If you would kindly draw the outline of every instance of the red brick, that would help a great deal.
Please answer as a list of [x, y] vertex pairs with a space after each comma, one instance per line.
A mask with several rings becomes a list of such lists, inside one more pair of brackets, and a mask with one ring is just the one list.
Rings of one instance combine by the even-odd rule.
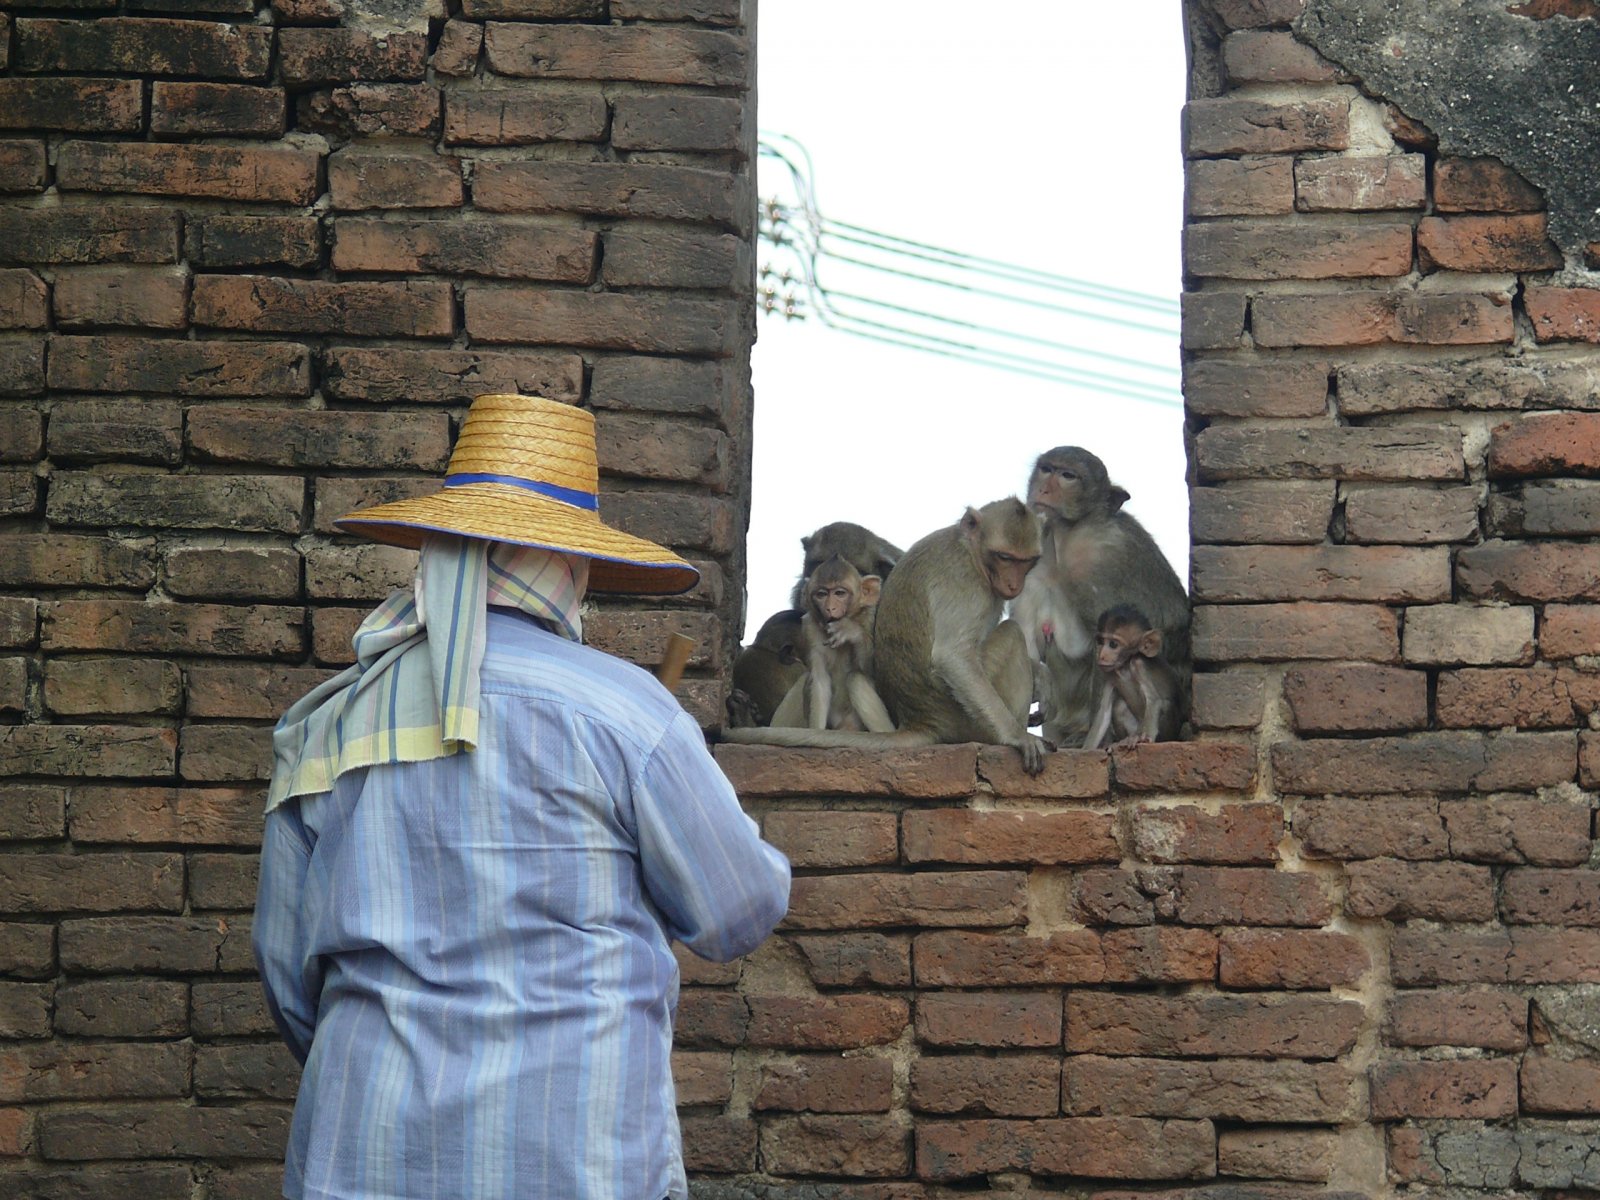
[[1588, 673], [1537, 668], [1524, 670], [1511, 669], [1440, 672], [1436, 703], [1438, 725], [1445, 727], [1501, 727], [1513, 725], [1520, 729], [1581, 727], [1587, 714], [1600, 708], [1600, 679]]
[[297, 477], [277, 476], [110, 474], [94, 471], [64, 472], [54, 477], [45, 512], [52, 521], [76, 524], [112, 526], [136, 522], [149, 526], [292, 532], [298, 528], [305, 482]]
[[1173, 893], [1176, 919], [1185, 924], [1204, 926], [1231, 925], [1317, 926], [1328, 923], [1334, 909], [1317, 875], [1308, 872], [1288, 871], [1251, 867], [1185, 867], [1175, 870]]
[[240, 1044], [196, 1047], [193, 1091], [197, 1100], [237, 1099], [261, 1099], [293, 1100], [299, 1083], [300, 1067], [282, 1043], [269, 1043], [264, 1045]]
[[1190, 224], [1185, 228], [1185, 272], [1198, 277], [1277, 280], [1288, 279], [1335, 279], [1406, 275], [1411, 270], [1413, 234], [1409, 223], [1366, 222], [1358, 226], [1308, 219], [1291, 224], [1243, 219]]
[[680, 1108], [704, 1105], [725, 1105], [732, 1095], [733, 1067], [732, 1055], [727, 1052], [700, 1052], [675, 1050], [672, 1055], [672, 1071], [674, 1078], [677, 1103]]
[[283, 29], [277, 34], [283, 82], [293, 87], [373, 81], [421, 81], [424, 77], [428, 53], [426, 34], [392, 32], [380, 35], [354, 29]]
[[1585, 544], [1521, 542], [1496, 540], [1462, 549], [1457, 556], [1456, 577], [1463, 596], [1476, 599], [1523, 601], [1567, 601], [1600, 599], [1600, 548]]
[[62, 600], [44, 605], [43, 645], [50, 650], [127, 651], [138, 653], [191, 653], [202, 647], [209, 656], [275, 657], [298, 656], [304, 650], [304, 610], [290, 607], [163, 604], [121, 600]]
[[1359, 485], [1345, 487], [1345, 541], [1353, 543], [1388, 543], [1421, 544], [1476, 541], [1479, 536], [1479, 490], [1475, 487], [1386, 487]]
[[55, 659], [46, 661], [43, 682], [43, 696], [46, 709], [60, 715], [113, 714], [145, 714], [177, 711], [182, 692], [181, 675], [177, 664], [153, 659]]
[[258, 1034], [274, 1034], [276, 1030], [267, 1011], [258, 981], [197, 981], [191, 987], [191, 1026], [196, 1037], [209, 1038]]
[[1428, 721], [1427, 673], [1366, 664], [1318, 665], [1295, 667], [1284, 673], [1283, 692], [1296, 729], [1303, 733], [1382, 732], [1426, 728]]
[[869, 1113], [890, 1111], [893, 1100], [894, 1064], [889, 1058], [805, 1056], [768, 1063], [762, 1067], [760, 1082], [753, 1104], [755, 1110], [805, 1111], [827, 1113]]
[[1538, 413], [1498, 426], [1492, 432], [1487, 462], [1490, 476], [1494, 478], [1523, 478], [1542, 475], [1587, 476], [1600, 475], [1600, 413]]
[[40, 507], [39, 482], [31, 468], [0, 469], [0, 515], [19, 516], [37, 513]]
[[1496, 607], [1441, 604], [1406, 609], [1402, 651], [1407, 663], [1429, 666], [1465, 664], [1478, 665], [1533, 662], [1534, 653], [1534, 611], [1526, 607]]
[[1196, 675], [1192, 681], [1191, 720], [1197, 730], [1250, 729], [1257, 727], [1262, 721], [1265, 703], [1265, 681], [1260, 673], [1247, 670], [1226, 671]]
[[23, 648], [35, 646], [38, 641], [38, 604], [35, 600], [17, 597], [0, 597], [0, 645], [9, 648]]
[[143, 194], [198, 199], [213, 199], [310, 205], [318, 195], [318, 156], [313, 152], [282, 148], [218, 146], [147, 143], [101, 143], [77, 141], [64, 144], [57, 154], [57, 183], [62, 190]]
[[599, 88], [526, 86], [450, 92], [445, 95], [444, 140], [447, 145], [501, 146], [534, 144], [554, 141], [597, 142], [604, 140], [607, 131], [608, 113], [605, 97]]
[[922, 1179], [949, 1180], [995, 1172], [1028, 1171], [1043, 1174], [1135, 1179], [1139, 1180], [1209, 1178], [1215, 1173], [1215, 1135], [1210, 1122], [1160, 1121], [1128, 1117], [1087, 1117], [1029, 1121], [984, 1120], [927, 1122], [916, 1127], [916, 1174]]
[[168, 135], [207, 135], [274, 138], [282, 136], [286, 126], [286, 106], [284, 93], [278, 89], [227, 84], [159, 82], [152, 84], [151, 113], [151, 133]]
[[1523, 1059], [1520, 1074], [1521, 1107], [1524, 1112], [1540, 1113], [1600, 1114], [1600, 1064], [1583, 1061], [1564, 1061], [1541, 1055], [1530, 1055]]
[[1109, 760], [1104, 753], [1096, 751], [1062, 750], [1048, 755], [1040, 775], [1030, 776], [1023, 771], [1019, 755], [1011, 747], [985, 746], [978, 750], [978, 775], [1000, 799], [1026, 798], [1056, 800], [1072, 798], [1098, 799], [1104, 796], [1109, 787]]
[[1219, 980], [1223, 987], [1295, 990], [1327, 990], [1357, 987], [1360, 977], [1372, 966], [1365, 947], [1349, 934], [1317, 930], [1239, 929], [1224, 931], [1220, 941]]
[[26, 711], [28, 686], [28, 661], [22, 658], [2, 658], [0, 662], [0, 711], [22, 713]]
[[[388, 402], [468, 404], [476, 395], [499, 391], [541, 395], [549, 399], [576, 401], [583, 392], [583, 359], [576, 354], [463, 350], [332, 347], [323, 353], [323, 387], [329, 395], [340, 399], [384, 403]], [[329, 481], [318, 480], [319, 496]]]
[[596, 443], [602, 475], [699, 484], [724, 495], [732, 488], [732, 444], [723, 433], [674, 421], [604, 412], [596, 420]]
[[189, 217], [185, 229], [185, 253], [192, 264], [214, 267], [279, 266], [295, 269], [313, 268], [321, 262], [321, 240], [318, 219], [307, 216], [253, 216], [211, 215]]
[[1190, 489], [1190, 532], [1193, 543], [1300, 544], [1321, 544], [1327, 538], [1336, 498], [1336, 486], [1332, 481], [1294, 482], [1242, 482]]
[[902, 797], [923, 799], [966, 798], [976, 790], [975, 754], [972, 746], [943, 746], [917, 750], [877, 752], [796, 750], [723, 744], [716, 747], [716, 759], [741, 797], [807, 794], [833, 796]]
[[1588, 480], [1555, 479], [1529, 482], [1490, 491], [1486, 531], [1492, 538], [1526, 538], [1591, 536], [1600, 531], [1600, 481]]
[[1412, 1118], [1464, 1118], [1487, 1119], [1516, 1115], [1518, 1094], [1516, 1062], [1510, 1060], [1383, 1063], [1371, 1069], [1371, 1115], [1376, 1121]]
[[1448, 832], [1452, 858], [1499, 863], [1575, 866], [1588, 861], [1590, 849], [1590, 816], [1588, 804], [1544, 795], [1537, 798], [1500, 797], [1441, 801], [1440, 815]]
[[725, 172], [657, 164], [613, 163], [482, 161], [474, 166], [473, 205], [482, 211], [572, 213], [643, 220], [687, 221], [743, 229], [746, 224], [745, 194], [739, 181]]
[[[731, 500], [656, 489], [615, 489], [605, 491], [600, 499], [602, 520], [628, 533], [684, 551], [702, 550], [715, 554], [728, 554], [743, 534], [736, 531], [736, 521], [741, 521]], [[906, 761], [898, 752], [887, 756], [898, 763]], [[938, 788], [949, 786], [941, 782], [923, 785]], [[879, 795], [898, 793], [874, 792]], [[941, 790], [934, 794], [948, 794]]]
[[670, 92], [661, 94], [637, 93], [620, 95], [613, 101], [611, 139], [613, 148], [632, 151], [668, 150], [707, 153], [727, 152], [743, 157], [746, 140], [746, 105], [742, 99]]
[[1303, 295], [1277, 294], [1259, 297], [1252, 303], [1252, 331], [1258, 347], [1337, 347], [1387, 344], [1448, 346], [1510, 343], [1515, 330], [1509, 295], [1503, 292], [1454, 292], [1411, 290], [1384, 292], [1364, 291]]
[[19, 263], [66, 264], [174, 263], [179, 255], [180, 213], [145, 207], [96, 206], [92, 207], [62, 206], [45, 209], [0, 209], [0, 261]]
[[1062, 1065], [1063, 1111], [1076, 1116], [1143, 1116], [1263, 1122], [1342, 1122], [1362, 1117], [1353, 1075], [1338, 1064], [1294, 1061], [1262, 1062], [1226, 1058], [1209, 1062], [1177, 1062], [1143, 1058], [1115, 1058], [1083, 1055], [1066, 1057]]
[[532, 20], [578, 20], [602, 18], [607, 15], [605, 0], [463, 0], [462, 11], [465, 16], [472, 19], [497, 18]]
[[182, 1043], [100, 1043], [74, 1044], [70, 1050], [58, 1044], [9, 1048], [0, 1059], [0, 1099], [11, 1101], [94, 1100], [117, 1098], [181, 1096], [186, 1086], [190, 1052]]
[[72, 1161], [92, 1159], [174, 1157], [239, 1159], [273, 1159], [282, 1155], [287, 1143], [290, 1112], [287, 1106], [195, 1106], [187, 1100], [158, 1104], [97, 1106], [92, 1108], [58, 1110], [40, 1121], [39, 1142], [42, 1153], [49, 1159]]
[[[254, 908], [259, 882], [259, 856], [253, 853], [191, 853], [186, 856], [189, 874], [188, 892], [192, 911], [219, 909], [246, 912]], [[257, 805], [264, 802], [264, 788], [253, 793], [252, 802]]]
[[1304, 211], [1378, 211], [1423, 208], [1427, 197], [1425, 156], [1420, 154], [1400, 154], [1387, 156], [1340, 156], [1297, 160], [1293, 167], [1294, 206]]
[[916, 1037], [920, 1044], [948, 1047], [1060, 1047], [1062, 1036], [1062, 1005], [1060, 992], [997, 991], [989, 992], [919, 992], [916, 1002]]
[[312, 641], [313, 657], [317, 663], [329, 666], [347, 666], [356, 661], [350, 639], [371, 609], [364, 607], [356, 608], [344, 607], [312, 608]]
[[1436, 164], [1433, 183], [1435, 208], [1441, 212], [1528, 212], [1543, 209], [1544, 203], [1541, 192], [1526, 182], [1511, 168], [1492, 158], [1465, 158], [1441, 157]]
[[499, 75], [550, 78], [614, 80], [738, 88], [750, 83], [751, 65], [747, 42], [735, 34], [687, 29], [607, 26], [490, 24], [486, 27], [485, 46], [488, 68]]
[[1539, 621], [1539, 658], [1546, 659], [1578, 658], [1584, 654], [1600, 654], [1600, 605], [1546, 605]]
[[83, 398], [57, 401], [52, 410], [49, 431], [49, 455], [55, 462], [125, 460], [177, 465], [182, 459], [182, 407], [175, 401], [129, 399], [105, 400]]
[[1408, 862], [1393, 858], [1350, 863], [1348, 867], [1348, 886], [1345, 908], [1351, 916], [1399, 921], [1417, 918], [1444, 921], [1486, 921], [1494, 916], [1494, 881], [1488, 868], [1464, 863]]
[[[151, 979], [90, 980], [61, 987], [56, 991], [55, 1031], [75, 1036], [140, 1038], [145, 1037], [185, 1038], [188, 1034], [189, 987], [185, 982]], [[117, 1063], [118, 1068], [159, 1070], [160, 1063]], [[181, 1082], [177, 1090], [166, 1094], [181, 1094]], [[127, 1048], [106, 1047], [114, 1051]]]
[[467, 332], [478, 342], [559, 345], [627, 350], [649, 353], [694, 354], [722, 357], [732, 353], [735, 337], [742, 332], [737, 306], [721, 301], [664, 296], [468, 286], [464, 289]]
[[1218, 1133], [1218, 1173], [1225, 1176], [1303, 1181], [1317, 1183], [1327, 1182], [1336, 1166], [1339, 1138], [1335, 1131], [1315, 1129], [1269, 1128], [1229, 1130]]
[[181, 599], [210, 599], [292, 601], [300, 596], [301, 556], [288, 547], [211, 547], [189, 546], [170, 549], [165, 558], [163, 581], [168, 594]]
[[1509, 924], [1536, 924], [1600, 926], [1600, 871], [1590, 870], [1559, 871], [1519, 868], [1508, 871], [1503, 880], [1500, 908], [1503, 919]]
[[53, 305], [59, 328], [79, 326], [128, 326], [175, 330], [186, 329], [189, 274], [183, 267], [93, 267], [59, 271], [54, 280]]
[[1338, 1057], [1353, 1046], [1363, 1023], [1363, 1007], [1356, 1002], [1296, 996], [1240, 996], [1195, 994], [1168, 996], [1072, 991], [1067, 994], [1067, 1048], [1069, 1052], [1134, 1056], [1176, 1056], [1317, 1059]]
[[756, 1166], [758, 1128], [754, 1121], [720, 1116], [684, 1117], [680, 1122], [684, 1149], [684, 1166], [688, 1171], [743, 1172], [754, 1170]]
[[901, 817], [907, 862], [949, 862], [981, 865], [1007, 863], [1057, 864], [1118, 861], [1121, 856], [1110, 815], [1078, 812], [1050, 813], [946, 809], [908, 811]]
[[740, 0], [611, 0], [610, 11], [614, 18], [625, 21], [637, 20], [650, 21], [690, 21], [700, 24], [727, 26], [738, 26], [742, 24], [742, 8]]
[[[0, 139], [0, 193], [16, 193], [43, 191], [48, 181], [48, 167], [44, 141], [30, 139]], [[30, 80], [27, 85], [30, 90], [42, 81]]]
[[1331, 82], [1345, 77], [1343, 72], [1288, 31], [1251, 31], [1231, 33], [1222, 43], [1223, 62], [1229, 79], [1237, 83], [1266, 83]]
[[[36, 131], [139, 133], [143, 120], [141, 84], [135, 80], [45, 77], [0, 79], [0, 128]], [[37, 169], [27, 164], [32, 157], [24, 152], [18, 155], [17, 184], [36, 177], [43, 184], [42, 162]], [[3, 190], [36, 190], [30, 186], [12, 186]], [[89, 27], [93, 22], [74, 22], [75, 26]]]
[[454, 308], [450, 284], [441, 282], [337, 282], [252, 276], [208, 276], [199, 276], [194, 282], [193, 315], [195, 325], [258, 332], [289, 332], [382, 337], [449, 337], [454, 329]]
[[1279, 154], [1300, 151], [1335, 151], [1349, 148], [1349, 105], [1336, 100], [1309, 100], [1293, 104], [1277, 104], [1248, 99], [1224, 98], [1194, 100], [1185, 106], [1183, 117], [1184, 154], [1190, 158], [1247, 154]]
[[145, 776], [171, 776], [177, 737], [172, 729], [127, 727], [106, 725], [31, 725], [0, 728], [0, 769], [16, 775], [64, 775], [90, 777]]
[[803, 954], [811, 981], [819, 987], [908, 987], [912, 983], [909, 936], [868, 933], [842, 933], [822, 936], [798, 936], [786, 940]]
[[1271, 863], [1277, 860], [1277, 846], [1284, 833], [1282, 808], [1276, 804], [1229, 804], [1214, 813], [1189, 805], [1166, 807], [1141, 806], [1131, 809], [1133, 854], [1141, 860], [1162, 863]]
[[337, 211], [379, 209], [458, 208], [465, 197], [460, 159], [433, 154], [375, 151], [365, 147], [346, 147], [328, 158], [328, 179], [332, 208]]
[[188, 725], [180, 733], [178, 775], [187, 782], [218, 782], [267, 780], [273, 765], [270, 728], [233, 725]]
[[1186, 403], [1197, 413], [1210, 416], [1317, 417], [1327, 412], [1330, 370], [1326, 364], [1311, 362], [1238, 363], [1224, 359], [1204, 359], [1188, 363], [1183, 380]]
[[299, 96], [296, 103], [296, 127], [339, 140], [391, 137], [437, 139], [441, 128], [441, 94], [433, 84], [363, 83], [317, 91]]
[[7, 578], [13, 586], [28, 585], [39, 587], [109, 587], [145, 590], [154, 582], [154, 564], [151, 557], [151, 544], [146, 538], [137, 541], [70, 534], [39, 534], [17, 533], [0, 535], [0, 550], [5, 556]]
[[0, 982], [0, 1036], [8, 1039], [49, 1037], [51, 1032], [50, 1024], [54, 984], [44, 984]]
[[442, 470], [448, 456], [449, 430], [445, 413], [374, 413], [339, 411], [305, 411], [250, 407], [192, 410], [189, 425], [191, 449], [199, 457], [220, 461], [254, 462], [282, 466], [357, 466], [386, 461], [406, 462], [420, 470]]
[[1600, 289], [1571, 287], [1529, 286], [1524, 293], [1526, 309], [1538, 342], [1569, 340], [1600, 343]]
[[1419, 263], [1423, 271], [1446, 270], [1489, 272], [1545, 271], [1558, 268], [1564, 263], [1560, 251], [1548, 237], [1545, 217], [1541, 212], [1523, 215], [1424, 217], [1417, 228], [1417, 246]]
[[264, 79], [268, 72], [272, 43], [271, 30], [260, 27], [189, 20], [108, 17], [92, 21], [23, 19], [18, 21], [17, 66], [26, 71], [75, 71], [240, 79]]
[[45, 342], [43, 338], [21, 338], [17, 339], [0, 339], [0, 395], [32, 395], [44, 391], [45, 375], [44, 352]]
[[[475, 71], [481, 51], [483, 38], [483, 26], [468, 21], [451, 19], [445, 23], [440, 39], [431, 59], [431, 66], [437, 76], [470, 77]], [[452, 94], [446, 93], [447, 106]]]
[[1391, 950], [1391, 969], [1394, 982], [1402, 986], [1433, 985], [1455, 983], [1600, 983], [1600, 931], [1571, 928], [1551, 930], [1516, 928], [1486, 932], [1444, 932], [1439, 929], [1398, 928]]
[[744, 1040], [746, 1046], [844, 1050], [898, 1041], [910, 1023], [909, 1004], [899, 997], [879, 995], [846, 995], [811, 997], [765, 995], [749, 997], [749, 1025]]
[[603, 278], [612, 287], [675, 287], [714, 290], [747, 294], [750, 290], [750, 256], [745, 243], [733, 235], [700, 230], [629, 224], [606, 233]]
[[1302, 843], [1302, 852], [1311, 856], [1349, 860], [1391, 856], [1410, 859], [1441, 859], [1448, 856], [1451, 847], [1435, 801], [1401, 796], [1392, 800], [1327, 799], [1302, 801], [1295, 809], [1292, 830]]
[[1339, 407], [1346, 416], [1369, 416], [1397, 412], [1569, 408], [1584, 408], [1590, 404], [1592, 381], [1587, 366], [1532, 356], [1526, 359], [1476, 358], [1444, 363], [1373, 361], [1338, 368]]
[[947, 1115], [967, 1114], [982, 1116], [1053, 1116], [1060, 1111], [1060, 1062], [1054, 1057], [1028, 1055], [984, 1058], [960, 1054], [913, 1059], [911, 1066], [909, 1102], [912, 1110]]
[[1202, 477], [1208, 480], [1245, 479], [1319, 479], [1459, 482], [1466, 473], [1459, 430], [1435, 426], [1339, 427], [1288, 429], [1270, 426], [1216, 425], [1201, 432], [1196, 439], [1196, 461]]
[[713, 1045], [738, 1046], [744, 1042], [750, 1020], [750, 1007], [744, 996], [737, 993], [690, 988], [681, 993], [675, 1028], [675, 1045], [689, 1047]]
[[1528, 1001], [1525, 997], [1498, 992], [1472, 991], [1400, 991], [1391, 998], [1388, 1007], [1386, 1038], [1391, 1044], [1407, 1046], [1472, 1046], [1505, 1051], [1520, 1051], [1528, 1045]]
[[1292, 213], [1295, 203], [1294, 160], [1281, 156], [1260, 156], [1233, 159], [1193, 160], [1185, 165], [1185, 214], [1192, 217], [1278, 215]]
[[854, 1177], [899, 1177], [909, 1172], [911, 1163], [910, 1129], [907, 1124], [892, 1117], [852, 1117], [806, 1116], [794, 1118], [776, 1118], [763, 1123], [760, 1137], [763, 1168], [774, 1173], [835, 1175]]
[[1185, 292], [1180, 296], [1181, 314], [1181, 345], [1184, 350], [1232, 350], [1240, 345], [1244, 327], [1248, 297], [1240, 292], [1220, 292], [1208, 291], [1203, 293]]
[[1043, 936], [957, 932], [939, 932], [917, 935], [914, 944], [915, 979], [919, 987], [1098, 983], [1104, 980], [1105, 967], [1100, 938], [1090, 930], [1070, 930]]
[[1469, 733], [1441, 732], [1417, 734], [1407, 738], [1376, 738], [1354, 742], [1331, 739], [1278, 744], [1272, 748], [1274, 775], [1280, 790], [1293, 793], [1377, 793], [1416, 790], [1467, 791], [1525, 790], [1570, 781], [1576, 776], [1576, 739], [1570, 734], [1511, 733], [1482, 735]]
[[0, 1157], [22, 1157], [30, 1153], [33, 1147], [33, 1113], [26, 1109], [15, 1107], [0, 1109]]
[[1192, 592], [1196, 601], [1247, 602], [1302, 600], [1415, 602], [1449, 600], [1451, 593], [1449, 552], [1444, 549], [1338, 546], [1241, 546], [1195, 546], [1191, 553]]
[[306, 595], [313, 600], [382, 600], [396, 589], [411, 586], [418, 565], [415, 551], [383, 545], [361, 544], [309, 547], [305, 553]]
[[[0, 788], [0, 838], [11, 841], [60, 839], [66, 835], [65, 810], [65, 791], [59, 787], [24, 785], [6, 785]], [[10, 935], [21, 927], [0, 925], [0, 944], [7, 948], [0, 951], [0, 973], [17, 973], [9, 961]], [[46, 934], [52, 931], [40, 925], [39, 931]]]
[[[4, 889], [6, 911], [14, 913], [69, 912], [113, 912], [123, 909], [178, 911], [182, 906], [183, 868], [181, 857], [171, 854], [145, 853], [116, 853], [70, 854], [43, 853], [28, 855], [10, 855], [0, 858], [0, 884]], [[87, 732], [83, 727], [42, 727], [77, 729], [81, 735]], [[138, 773], [130, 759], [129, 774]]]
[[786, 929], [835, 929], [911, 925], [944, 926], [1005, 926], [1024, 918], [1027, 906], [1025, 873], [1012, 871], [974, 871], [966, 872], [921, 872], [913, 874], [870, 873], [807, 877], [793, 880]]
[[898, 861], [899, 851], [895, 815], [883, 812], [788, 811], [770, 812], [763, 821], [763, 836], [787, 855], [794, 867], [823, 868], [892, 864]]
[[1169, 927], [1139, 927], [1107, 930], [1102, 938], [1106, 983], [1211, 983], [1216, 979], [1218, 946], [1216, 936], [1207, 931]]
[[1118, 787], [1132, 791], [1243, 791], [1252, 788], [1256, 777], [1256, 752], [1253, 746], [1237, 742], [1210, 741], [1202, 743], [1151, 743], [1112, 749], [1110, 758]]
[[184, 396], [219, 397], [301, 397], [310, 393], [310, 355], [306, 347], [295, 343], [256, 341], [244, 343], [179, 341], [120, 337], [52, 337], [50, 344], [49, 384], [52, 389], [95, 392], [146, 392]]

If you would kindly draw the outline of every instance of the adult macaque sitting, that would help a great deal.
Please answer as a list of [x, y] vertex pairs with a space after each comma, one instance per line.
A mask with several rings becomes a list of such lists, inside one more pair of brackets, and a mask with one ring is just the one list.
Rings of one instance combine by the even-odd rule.
[[1118, 605], [1101, 614], [1098, 624], [1096, 664], [1101, 675], [1099, 703], [1094, 719], [1082, 747], [1086, 749], [1101, 748], [1114, 739], [1117, 746], [1176, 739], [1179, 731], [1178, 679], [1163, 655], [1163, 633], [1153, 627], [1141, 611], [1129, 605]]

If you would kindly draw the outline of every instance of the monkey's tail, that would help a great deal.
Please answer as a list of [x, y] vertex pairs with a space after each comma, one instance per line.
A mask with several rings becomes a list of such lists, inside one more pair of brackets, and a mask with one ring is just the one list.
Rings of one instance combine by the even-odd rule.
[[802, 748], [845, 748], [876, 749], [924, 747], [938, 744], [938, 739], [932, 732], [921, 730], [901, 730], [889, 732], [826, 730], [781, 727], [725, 728], [721, 740], [728, 743], [769, 745]]

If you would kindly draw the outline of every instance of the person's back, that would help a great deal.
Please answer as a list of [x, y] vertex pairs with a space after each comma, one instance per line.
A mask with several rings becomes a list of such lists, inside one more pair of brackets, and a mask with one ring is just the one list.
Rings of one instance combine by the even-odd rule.
[[[787, 864], [760, 841], [719, 773], [705, 772], [700, 730], [663, 688], [639, 669], [555, 636], [520, 614], [491, 610], [482, 675], [480, 742], [473, 753], [352, 771], [278, 827], [310, 856], [302, 898], [304, 970], [322, 970], [321, 1000], [288, 1152], [286, 1194], [318, 1199], [355, 1197], [630, 1198], [684, 1195], [669, 1058], [678, 976], [667, 933], [719, 961], [753, 949], [781, 917], [787, 900]], [[263, 911], [274, 911], [270, 878], [263, 878]]]

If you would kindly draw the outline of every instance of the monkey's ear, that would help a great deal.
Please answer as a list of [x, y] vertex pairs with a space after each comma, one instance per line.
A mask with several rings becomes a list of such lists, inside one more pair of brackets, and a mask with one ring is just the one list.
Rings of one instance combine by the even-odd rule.
[[809, 535], [805, 535], [800, 539], [803, 550], [808, 556], [811, 550], [813, 541], [813, 536]]
[[1158, 657], [1162, 654], [1163, 646], [1163, 640], [1161, 630], [1157, 629], [1150, 629], [1141, 635], [1137, 647], [1140, 654], [1153, 658]]
[[979, 527], [981, 518], [977, 510], [969, 505], [960, 521], [960, 526], [964, 532], [970, 533]]
[[1108, 513], [1116, 512], [1129, 500], [1130, 496], [1126, 489], [1114, 484], [1108, 490], [1106, 505]]
[[881, 594], [881, 578], [877, 575], [869, 575], [861, 576], [860, 585], [860, 603], [865, 606], [872, 606], [877, 604]]

